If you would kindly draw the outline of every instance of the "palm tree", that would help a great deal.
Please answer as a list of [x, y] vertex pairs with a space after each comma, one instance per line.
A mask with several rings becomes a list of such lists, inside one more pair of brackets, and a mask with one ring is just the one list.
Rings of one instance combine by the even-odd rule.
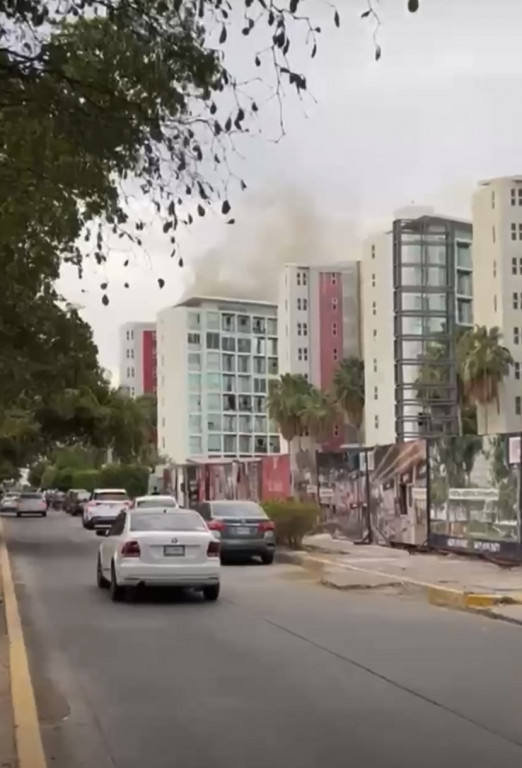
[[487, 417], [487, 406], [494, 401], [498, 404], [499, 386], [504, 378], [509, 372], [513, 359], [509, 350], [500, 343], [501, 333], [497, 326], [489, 329], [485, 326], [478, 326], [463, 334], [458, 343], [457, 354], [460, 378], [465, 399], [469, 402], [485, 407], [485, 421], [486, 433], [488, 432]]
[[339, 411], [336, 401], [332, 395], [315, 387], [311, 387], [307, 397], [307, 401], [303, 415], [303, 422], [308, 432], [316, 443], [321, 443], [326, 441], [331, 435], [334, 426], [339, 416]]
[[355, 427], [359, 438], [363, 419], [365, 398], [364, 362], [358, 358], [353, 356], [343, 360], [335, 372], [333, 380], [333, 388], [335, 400], [348, 419], [349, 423]]
[[284, 374], [278, 379], [270, 382], [267, 406], [270, 418], [276, 423], [283, 438], [291, 445], [296, 437], [300, 437], [305, 434], [306, 428], [303, 417], [306, 409], [311, 386], [303, 375]]

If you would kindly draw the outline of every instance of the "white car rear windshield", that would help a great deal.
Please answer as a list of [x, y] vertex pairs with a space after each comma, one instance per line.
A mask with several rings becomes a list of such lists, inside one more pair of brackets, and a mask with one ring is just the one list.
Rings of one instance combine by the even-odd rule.
[[134, 511], [130, 516], [130, 531], [155, 531], [159, 532], [164, 531], [172, 532], [179, 531], [204, 531], [208, 530], [206, 524], [199, 514], [192, 512], [139, 513]]
[[169, 499], [158, 497], [155, 497], [146, 499], [137, 502], [137, 508], [146, 508], [150, 509], [155, 508], [163, 508], [168, 507], [177, 508], [178, 505], [174, 499]]
[[128, 495], [124, 492], [112, 491], [102, 492], [94, 493], [94, 500], [99, 501], [124, 501], [128, 500]]

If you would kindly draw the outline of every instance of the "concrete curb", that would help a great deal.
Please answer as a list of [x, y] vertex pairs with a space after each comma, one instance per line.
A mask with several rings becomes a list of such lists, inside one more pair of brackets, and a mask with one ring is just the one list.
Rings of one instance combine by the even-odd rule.
[[[370, 586], [362, 585], [358, 588], [379, 589], [391, 585], [395, 586], [399, 585], [413, 587], [424, 593], [427, 600], [430, 604], [460, 610], [479, 611], [487, 615], [494, 615], [488, 610], [498, 605], [513, 605], [522, 604], [522, 593], [515, 596], [503, 594], [484, 594], [455, 589], [421, 581], [402, 576], [342, 563], [304, 551], [278, 550], [276, 554], [276, 562], [291, 564], [319, 572], [328, 567], [357, 572], [381, 578], [383, 583]], [[335, 588], [342, 589], [334, 584], [326, 583], [325, 585]], [[359, 587], [350, 585], [347, 589], [355, 589]], [[505, 617], [498, 615], [494, 617], [501, 619]], [[326, 582], [321, 578], [321, 584]], [[515, 619], [511, 623], [517, 623]]]

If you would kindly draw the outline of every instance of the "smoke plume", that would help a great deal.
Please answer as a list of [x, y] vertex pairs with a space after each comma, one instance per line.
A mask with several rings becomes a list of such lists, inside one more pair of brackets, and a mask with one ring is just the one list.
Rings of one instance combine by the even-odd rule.
[[220, 244], [208, 250], [201, 256], [193, 260], [184, 298], [196, 295], [271, 301], [276, 302], [279, 276], [285, 263], [297, 263], [305, 265], [330, 264], [341, 261], [354, 261], [359, 257], [358, 234], [352, 221], [335, 219], [320, 212], [307, 195], [293, 189], [285, 188], [251, 198], [247, 204], [235, 210], [236, 222], [227, 229], [227, 235]]

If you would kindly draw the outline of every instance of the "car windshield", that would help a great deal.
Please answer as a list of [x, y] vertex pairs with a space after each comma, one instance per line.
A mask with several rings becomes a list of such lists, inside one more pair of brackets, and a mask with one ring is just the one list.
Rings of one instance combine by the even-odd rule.
[[95, 493], [94, 498], [97, 501], [124, 501], [128, 500], [128, 495], [123, 491], [103, 491]]
[[198, 513], [192, 512], [166, 512], [164, 513], [131, 513], [130, 520], [130, 530], [135, 531], [155, 531], [159, 532], [164, 531], [172, 532], [179, 531], [206, 531], [207, 527], [204, 521]]
[[173, 507], [177, 507], [176, 501], [172, 498], [151, 497], [137, 501], [137, 508], [156, 508]]
[[212, 513], [219, 517], [234, 517], [243, 518], [247, 517], [266, 518], [267, 515], [259, 505], [253, 502], [223, 502], [212, 503]]

